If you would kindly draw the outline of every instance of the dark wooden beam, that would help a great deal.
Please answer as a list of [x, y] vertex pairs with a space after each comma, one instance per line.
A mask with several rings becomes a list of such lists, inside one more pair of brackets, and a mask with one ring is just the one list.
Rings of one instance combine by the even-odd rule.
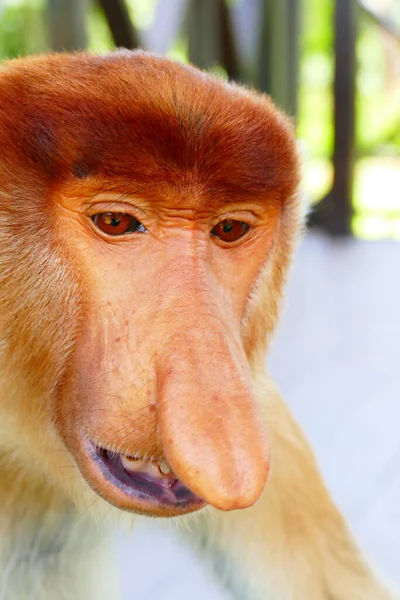
[[241, 77], [240, 62], [233, 27], [231, 14], [229, 6], [226, 0], [217, 0], [219, 4], [219, 18], [221, 33], [220, 32], [221, 58], [222, 65], [226, 71], [230, 80], [240, 81]]
[[140, 46], [138, 35], [130, 17], [127, 6], [124, 0], [97, 0], [104, 14], [111, 32], [116, 47], [122, 47], [130, 49], [136, 48]]
[[334, 177], [332, 193], [332, 215], [329, 229], [334, 234], [343, 235], [351, 233], [352, 201], [354, 170], [355, 120], [355, 86], [356, 64], [355, 60], [356, 38], [356, 0], [336, 0], [335, 21], [335, 50], [334, 111], [335, 133], [333, 158], [334, 168]]
[[316, 208], [310, 219], [310, 224], [318, 226], [337, 236], [343, 236], [351, 234], [351, 220], [353, 212], [352, 202], [354, 169], [355, 123], [355, 87], [356, 65], [355, 55], [356, 37], [356, 0], [336, 0], [335, 13], [335, 41], [334, 45], [335, 55], [334, 98], [334, 140], [333, 161], [334, 175], [332, 189]]

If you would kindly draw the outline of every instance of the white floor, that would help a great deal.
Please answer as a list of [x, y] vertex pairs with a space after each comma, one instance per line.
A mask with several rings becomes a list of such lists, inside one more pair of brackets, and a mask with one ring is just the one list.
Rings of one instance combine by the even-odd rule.
[[[288, 290], [285, 313], [269, 359], [270, 367], [296, 417], [302, 424], [317, 454], [327, 482], [339, 505], [347, 517], [362, 546], [379, 570], [400, 585], [400, 271], [400, 244], [393, 242], [368, 243], [357, 241], [337, 242], [315, 235], [308, 237], [301, 247]], [[127, 600], [219, 600], [227, 598], [223, 592], [212, 582], [186, 546], [182, 546], [152, 523], [147, 527], [140, 526], [129, 543], [121, 541], [121, 554], [124, 558], [124, 583]]]

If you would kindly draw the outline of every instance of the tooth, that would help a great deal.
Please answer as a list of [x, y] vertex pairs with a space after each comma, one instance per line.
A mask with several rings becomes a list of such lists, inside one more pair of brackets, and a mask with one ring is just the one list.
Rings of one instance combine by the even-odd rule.
[[161, 460], [159, 463], [159, 470], [160, 470], [162, 474], [167, 475], [170, 473], [171, 473], [171, 469], [167, 462], [165, 460]]
[[127, 471], [134, 472], [143, 471], [147, 470], [147, 465], [149, 464], [145, 461], [141, 459], [135, 459], [131, 457], [121, 455], [121, 461], [122, 465]]
[[151, 475], [156, 478], [159, 478], [160, 476], [160, 472], [157, 463], [152, 462], [148, 462], [147, 465], [147, 472]]
[[[142, 459], [137, 459], [127, 456], [121, 455], [121, 463], [125, 470], [132, 473], [146, 473], [151, 476], [155, 478], [160, 478], [160, 468], [157, 463]], [[167, 467], [169, 469], [168, 464]]]

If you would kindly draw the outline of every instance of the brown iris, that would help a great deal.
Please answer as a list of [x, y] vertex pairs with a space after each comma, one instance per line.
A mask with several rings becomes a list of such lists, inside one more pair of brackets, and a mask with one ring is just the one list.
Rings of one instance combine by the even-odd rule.
[[221, 222], [215, 226], [211, 232], [211, 235], [225, 242], [234, 242], [240, 238], [249, 230], [250, 226], [246, 223], [239, 221], [228, 219]]
[[138, 232], [142, 233], [146, 231], [145, 227], [135, 218], [129, 214], [116, 212], [107, 212], [94, 215], [92, 219], [97, 228], [104, 233], [111, 236], [116, 236], [131, 233]]

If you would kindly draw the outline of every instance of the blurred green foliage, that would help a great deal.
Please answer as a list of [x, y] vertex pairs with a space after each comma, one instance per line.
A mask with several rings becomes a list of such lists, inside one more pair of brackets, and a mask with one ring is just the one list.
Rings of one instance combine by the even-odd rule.
[[[359, 8], [359, 22], [357, 43], [356, 120], [356, 158], [353, 203], [355, 212], [352, 225], [355, 235], [366, 239], [400, 238], [400, 69], [395, 66], [400, 64], [400, 39], [396, 40], [383, 31], [376, 23]], [[333, 128], [332, 113], [333, 107], [332, 86], [334, 73], [333, 38], [333, 2], [324, 2], [320, 0], [303, 0], [303, 24], [301, 46], [298, 128], [299, 137], [303, 140], [305, 149], [304, 178], [305, 188], [313, 201], [317, 201], [329, 191], [332, 178], [332, 166], [329, 159], [333, 143]]]
[[44, 0], [9, 0], [0, 4], [0, 58], [12, 58], [28, 54], [42, 52], [48, 48], [47, 39], [47, 35], [44, 17]]
[[[358, 41], [357, 113], [358, 117], [357, 137], [359, 154], [368, 155], [372, 153], [399, 154], [400, 148], [400, 82], [397, 80], [397, 86], [388, 86], [387, 46], [383, 44], [382, 33], [377, 25], [364, 15], [361, 19]], [[392, 57], [400, 65], [400, 28], [396, 55]], [[396, 52], [394, 44], [392, 52]]]

